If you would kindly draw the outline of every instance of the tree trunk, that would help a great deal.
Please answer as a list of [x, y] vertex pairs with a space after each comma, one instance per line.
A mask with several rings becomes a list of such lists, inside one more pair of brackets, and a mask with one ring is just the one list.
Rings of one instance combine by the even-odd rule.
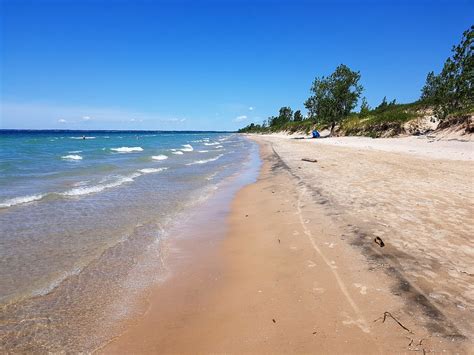
[[331, 125], [330, 136], [332, 136], [333, 135], [335, 126], [335, 122], [333, 121]]

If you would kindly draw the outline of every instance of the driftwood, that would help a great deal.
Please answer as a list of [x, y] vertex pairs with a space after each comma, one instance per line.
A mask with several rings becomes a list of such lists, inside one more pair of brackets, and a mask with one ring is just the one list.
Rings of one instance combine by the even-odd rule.
[[303, 158], [300, 160], [308, 162], [315, 163], [317, 162], [317, 159], [305, 158]]
[[385, 245], [383, 241], [380, 237], [377, 236], [374, 240], [374, 242], [380, 246], [380, 247], [384, 247]]
[[386, 311], [387, 312], [384, 312], [383, 316], [373, 321], [376, 322], [382, 319], [382, 323], [384, 323], [387, 317], [389, 317], [395, 321], [398, 325], [406, 331], [412, 334], [413, 334], [413, 332], [402, 324], [399, 320], [394, 317], [391, 313]]

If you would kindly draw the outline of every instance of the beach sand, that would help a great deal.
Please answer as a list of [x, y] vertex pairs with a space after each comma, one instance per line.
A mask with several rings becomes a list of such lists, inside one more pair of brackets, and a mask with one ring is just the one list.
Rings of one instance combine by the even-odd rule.
[[[233, 201], [225, 229], [213, 230], [209, 220], [209, 231], [197, 230], [194, 237], [178, 240], [174, 249], [189, 252], [168, 256], [174, 273], [148, 295], [149, 308], [145, 315], [129, 324], [126, 331], [99, 351], [105, 353], [204, 353], [217, 352], [240, 353], [367, 353], [420, 351], [472, 352], [474, 292], [473, 283], [473, 165], [471, 161], [439, 159], [435, 156], [420, 155], [359, 147], [340, 146], [309, 140], [293, 140], [286, 137], [250, 136], [260, 144], [263, 164], [258, 181], [241, 189]], [[384, 248], [373, 242], [377, 236], [384, 242]], [[316, 163], [301, 161], [302, 158], [318, 159]]]

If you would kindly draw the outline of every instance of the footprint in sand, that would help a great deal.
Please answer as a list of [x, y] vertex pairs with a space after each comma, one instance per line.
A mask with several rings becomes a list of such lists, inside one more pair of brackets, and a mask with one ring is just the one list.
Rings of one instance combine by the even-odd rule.
[[365, 320], [360, 318], [359, 319], [355, 319], [349, 316], [346, 312], [342, 312], [342, 316], [346, 319], [341, 322], [346, 326], [350, 326], [355, 325], [361, 329], [364, 333], [370, 333], [370, 329]]
[[307, 267], [312, 268], [316, 266], [316, 265], [313, 261], [309, 260], [307, 260]]
[[319, 286], [318, 282], [314, 282], [313, 284], [313, 288], [312, 289], [315, 294], [321, 294], [325, 292], [325, 289], [320, 287], [317, 286]]
[[365, 295], [367, 294], [367, 287], [358, 283], [354, 283], [354, 285], [355, 287], [361, 289], [359, 290], [360, 294]]

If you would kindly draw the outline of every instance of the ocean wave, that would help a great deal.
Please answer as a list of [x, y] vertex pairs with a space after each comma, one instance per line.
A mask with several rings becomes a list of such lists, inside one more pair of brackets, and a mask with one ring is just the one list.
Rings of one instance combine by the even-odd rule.
[[178, 155], [182, 155], [185, 154], [181, 151], [173, 151], [172, 154]]
[[181, 149], [181, 151], [186, 152], [190, 152], [194, 150], [192, 146], [189, 144], [185, 144], [181, 146], [185, 147]]
[[189, 163], [185, 164], [188, 165], [205, 164], [209, 162], [215, 161], [219, 159], [224, 155], [222, 154], [221, 154], [217, 156], [216, 157], [204, 160], [199, 160]]
[[63, 274], [56, 279], [51, 281], [47, 286], [33, 291], [31, 295], [34, 296], [43, 296], [48, 294], [54, 290], [56, 288], [64, 281], [68, 278], [72, 276], [78, 275], [82, 270], [81, 268], [77, 267], [73, 269], [74, 270], [64, 272]]
[[39, 200], [43, 198], [45, 196], [42, 194], [36, 194], [34, 195], [30, 195], [17, 197], [9, 199], [6, 200], [0, 203], [0, 208], [6, 208], [22, 204]]
[[67, 153], [71, 154], [75, 154], [83, 152], [81, 150], [77, 150], [75, 151], [70, 151]]
[[217, 145], [213, 148], [220, 149], [218, 148], [223, 148], [223, 146], [221, 145]]
[[155, 173], [163, 171], [168, 169], [167, 167], [164, 167], [160, 168], [147, 168], [141, 169], [138, 171], [144, 174]]
[[204, 145], [209, 146], [219, 145], [221, 143], [217, 142], [213, 142], [211, 143], [204, 143]]
[[64, 192], [59, 195], [68, 196], [78, 196], [101, 192], [101, 191], [112, 188], [117, 187], [125, 183], [133, 182], [135, 178], [143, 174], [138, 173], [134, 173], [129, 176], [124, 176], [120, 177], [115, 181], [108, 183], [100, 184], [92, 186], [80, 187], [74, 188], [65, 192]]
[[202, 153], [207, 153], [210, 151], [208, 150], [200, 150], [197, 152]]
[[82, 156], [78, 155], [65, 155], [67, 156], [62, 156], [61, 159], [68, 160], [81, 160], [83, 159]]
[[164, 160], [168, 159], [168, 156], [164, 155], [158, 155], [150, 157], [154, 160]]
[[143, 151], [143, 148], [139, 147], [121, 147], [117, 148], [110, 148], [110, 150], [121, 153], [139, 152]]
[[83, 140], [84, 139], [96, 139], [96, 137], [90, 136], [83, 136], [79, 137], [68, 137], [71, 139]]

